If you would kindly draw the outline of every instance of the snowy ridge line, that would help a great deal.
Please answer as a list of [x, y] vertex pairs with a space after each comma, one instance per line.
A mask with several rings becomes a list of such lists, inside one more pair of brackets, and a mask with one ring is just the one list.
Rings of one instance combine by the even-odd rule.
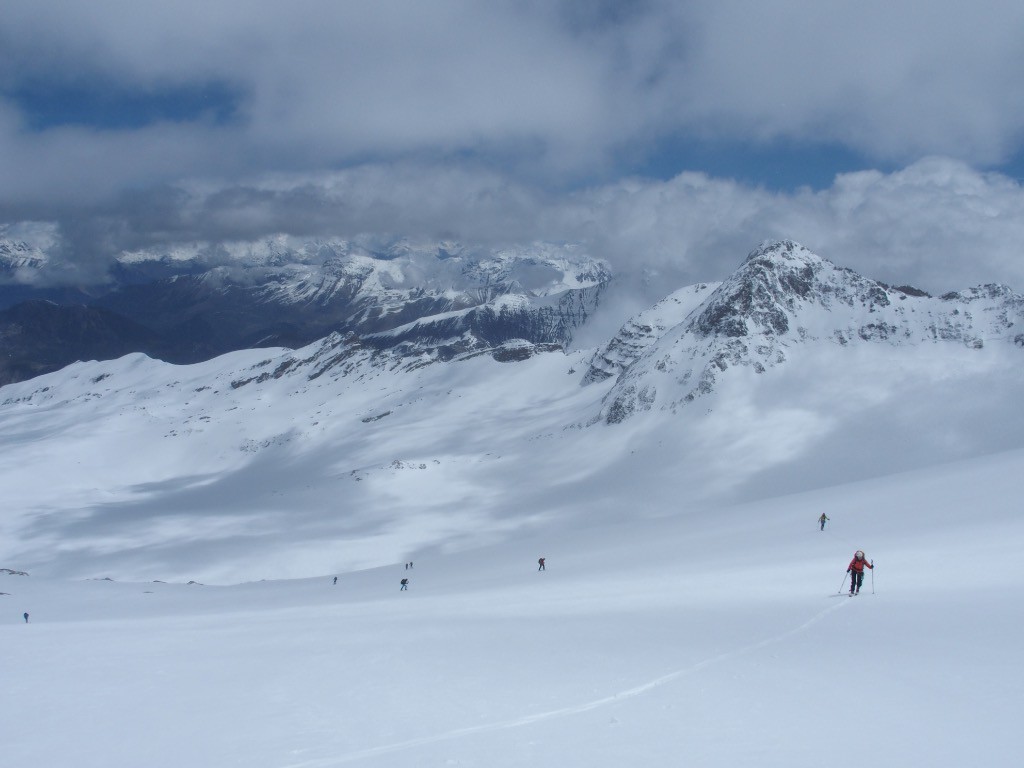
[[695, 673], [720, 662], [753, 652], [801, 633], [820, 621], [830, 613], [847, 605], [849, 601], [841, 601], [821, 611], [802, 624], [780, 634], [737, 649], [717, 655], [628, 689], [588, 702], [510, 720], [458, 729], [448, 732], [362, 750], [341, 757], [317, 759], [284, 765], [280, 768], [326, 768], [386, 754], [472, 735], [516, 728], [547, 720], [565, 717], [590, 711], [631, 698], [635, 697], [685, 676]]

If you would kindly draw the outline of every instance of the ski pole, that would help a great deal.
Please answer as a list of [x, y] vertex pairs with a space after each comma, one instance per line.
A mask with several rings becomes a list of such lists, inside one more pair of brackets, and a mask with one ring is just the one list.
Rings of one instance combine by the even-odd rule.
[[873, 596], [875, 593], [874, 578], [874, 569], [873, 560], [871, 560], [871, 570], [872, 588], [872, 592]]
[[836, 593], [838, 594], [842, 594], [843, 588], [845, 586], [845, 582], [848, 574], [848, 573], [844, 574], [843, 581], [841, 585], [840, 590]]

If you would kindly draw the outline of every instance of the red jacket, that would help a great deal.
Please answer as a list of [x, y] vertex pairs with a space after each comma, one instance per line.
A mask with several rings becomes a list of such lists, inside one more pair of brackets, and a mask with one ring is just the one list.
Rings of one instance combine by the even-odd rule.
[[848, 572], [852, 571], [857, 572], [862, 572], [865, 567], [873, 569], [873, 566], [866, 560], [868, 559], [858, 560], [855, 555], [848, 567]]

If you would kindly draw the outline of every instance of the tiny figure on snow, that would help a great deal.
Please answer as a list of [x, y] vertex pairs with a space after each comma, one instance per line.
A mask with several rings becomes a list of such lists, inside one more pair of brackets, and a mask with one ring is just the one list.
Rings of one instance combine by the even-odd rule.
[[404, 565], [404, 569], [407, 570], [409, 569], [409, 564], [407, 561]]
[[545, 563], [546, 558], [545, 557], [541, 557], [538, 561], [539, 566], [537, 570], [542, 571], [546, 570]]
[[849, 595], [858, 595], [863, 581], [864, 571], [865, 567], [873, 569], [873, 561], [866, 561], [864, 551], [858, 550], [855, 554], [848, 567], [847, 573], [850, 574], [851, 581]]
[[400, 583], [401, 585], [400, 587], [400, 591], [404, 591], [407, 590], [409, 581], [408, 578], [403, 578]]
[[25, 623], [29, 623], [29, 613], [27, 612], [26, 611], [23, 615]]
[[336, 585], [338, 580], [338, 578], [336, 575], [333, 579], [333, 584]]
[[830, 520], [823, 511], [818, 519], [820, 526], [820, 530], [824, 530], [826, 522]]

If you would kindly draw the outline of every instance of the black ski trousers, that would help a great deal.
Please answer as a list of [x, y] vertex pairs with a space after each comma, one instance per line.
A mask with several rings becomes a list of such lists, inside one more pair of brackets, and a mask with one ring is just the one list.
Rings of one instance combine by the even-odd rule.
[[851, 570], [851, 582], [850, 593], [852, 594], [858, 592], [863, 582], [864, 573], [861, 571]]

